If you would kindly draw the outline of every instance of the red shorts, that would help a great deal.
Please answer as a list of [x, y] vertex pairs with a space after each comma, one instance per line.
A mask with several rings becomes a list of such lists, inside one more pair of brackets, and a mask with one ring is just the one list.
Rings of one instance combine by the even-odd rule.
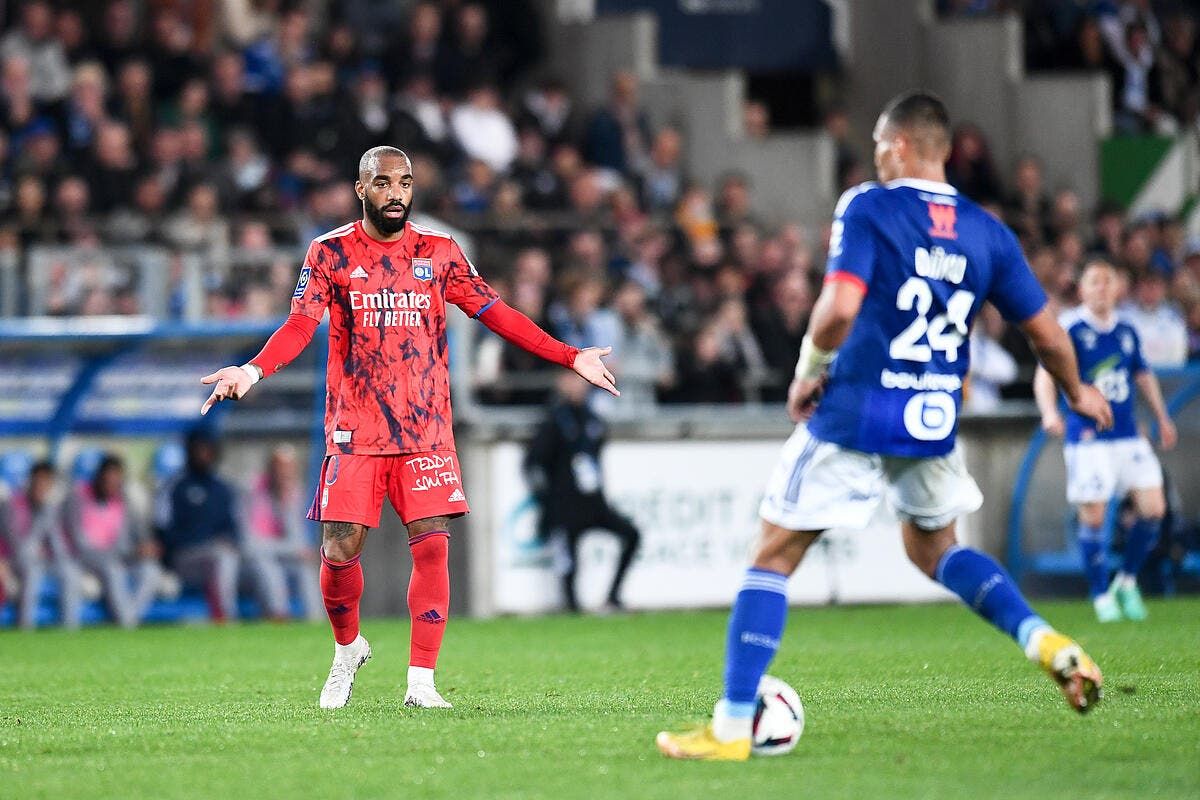
[[373, 528], [379, 526], [385, 495], [405, 524], [421, 519], [440, 516], [457, 517], [468, 513], [469, 509], [463, 489], [457, 455], [453, 450], [394, 455], [331, 455], [325, 457], [315, 498], [307, 516], [310, 520], [359, 523]]

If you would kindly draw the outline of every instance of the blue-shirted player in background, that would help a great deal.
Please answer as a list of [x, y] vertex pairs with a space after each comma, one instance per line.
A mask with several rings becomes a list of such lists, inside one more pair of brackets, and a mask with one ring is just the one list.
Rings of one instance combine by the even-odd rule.
[[1101, 674], [1077, 643], [1053, 629], [1031, 609], [1006, 571], [988, 555], [956, 544], [955, 519], [979, 508], [983, 500], [954, 442], [963, 380], [967, 371], [969, 326], [982, 303], [989, 301], [1021, 328], [1076, 412], [1096, 421], [1102, 431], [1112, 425], [1111, 411], [1100, 392], [1080, 380], [1070, 339], [1046, 307], [1046, 299], [1011, 232], [945, 182], [944, 164], [950, 149], [949, 115], [939, 99], [915, 92], [895, 99], [883, 110], [875, 129], [875, 163], [881, 184], [865, 184], [846, 193], [837, 205], [825, 286], [816, 304], [788, 396], [789, 414], [800, 424], [787, 442], [761, 506], [762, 535], [730, 616], [723, 693], [710, 724], [682, 734], [660, 733], [656, 744], [666, 756], [689, 759], [743, 760], [749, 757], [757, 685], [778, 648], [787, 611], [786, 582], [820, 533], [832, 527], [865, 527], [884, 494], [901, 520], [906, 553], [921, 570], [959, 596], [981, 616], [1009, 635], [1056, 681], [1072, 708], [1086, 712], [1100, 699]]
[[[1141, 391], [1157, 420], [1162, 447], [1168, 450], [1176, 444], [1177, 433], [1165, 407], [1159, 383], [1142, 358], [1140, 342], [1133, 327], [1117, 320], [1116, 309], [1124, 283], [1114, 266], [1100, 259], [1087, 263], [1080, 274], [1079, 289], [1082, 305], [1067, 328], [1076, 349], [1079, 370], [1085, 380], [1097, 387], [1113, 407], [1114, 426], [1099, 432], [1089, 419], [1069, 411], [1065, 420], [1058, 407], [1057, 394], [1050, 375], [1039, 368], [1033, 387], [1042, 415], [1043, 428], [1054, 436], [1064, 436], [1068, 502], [1078, 507], [1078, 537], [1095, 612], [1100, 622], [1146, 619], [1147, 613], [1135, 580], [1158, 539], [1165, 507], [1161, 467], [1148, 440], [1137, 431], [1134, 386]], [[1111, 584], [1103, 532], [1104, 517], [1109, 500], [1130, 495], [1138, 516], [1127, 535], [1121, 566]]]

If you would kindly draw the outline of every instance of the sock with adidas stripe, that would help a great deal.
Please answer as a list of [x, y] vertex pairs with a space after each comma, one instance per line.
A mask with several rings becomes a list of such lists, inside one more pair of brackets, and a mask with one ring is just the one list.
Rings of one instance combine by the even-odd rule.
[[450, 592], [448, 568], [448, 530], [434, 530], [409, 538], [413, 565], [407, 597], [412, 625], [410, 637], [410, 666], [431, 670], [435, 669], [446, 625]]
[[359, 606], [364, 587], [364, 578], [359, 555], [343, 563], [329, 560], [322, 549], [319, 582], [324, 604], [334, 633], [335, 641], [340, 645], [349, 645], [359, 636]]

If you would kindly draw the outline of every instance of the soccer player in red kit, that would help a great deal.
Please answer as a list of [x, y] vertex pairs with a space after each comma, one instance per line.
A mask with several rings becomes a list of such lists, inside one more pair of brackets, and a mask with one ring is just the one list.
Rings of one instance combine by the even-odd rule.
[[326, 453], [309, 518], [322, 522], [321, 589], [336, 642], [333, 663], [320, 698], [321, 708], [340, 708], [349, 701], [356, 672], [372, 653], [359, 628], [359, 604], [364, 582], [359, 557], [369, 528], [378, 527], [385, 495], [407, 527], [413, 565], [407, 600], [412, 621], [406, 707], [450, 707], [434, 687], [434, 672], [448, 614], [449, 584], [447, 560], [450, 519], [468, 513], [452, 431], [446, 333], [447, 304], [453, 304], [510, 342], [572, 370], [595, 385], [619, 396], [614, 379], [601, 360], [611, 348], [576, 349], [560, 342], [499, 299], [449, 235], [408, 222], [415, 182], [409, 157], [394, 147], [375, 147], [361, 156], [355, 190], [363, 204], [364, 217], [317, 237], [309, 247], [293, 296], [290, 316], [248, 364], [224, 368], [201, 379], [215, 387], [200, 412], [223, 400], [243, 398], [253, 385], [291, 362], [306, 347], [326, 309], [330, 315], [325, 427]]

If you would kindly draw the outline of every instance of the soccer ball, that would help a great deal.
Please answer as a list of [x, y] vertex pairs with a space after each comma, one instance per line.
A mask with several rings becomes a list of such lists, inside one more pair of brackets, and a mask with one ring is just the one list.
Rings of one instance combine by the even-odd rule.
[[758, 755], [784, 755], [795, 748], [804, 729], [804, 711], [799, 697], [795, 690], [784, 681], [769, 675], [764, 675], [760, 681], [753, 725], [753, 754]]

